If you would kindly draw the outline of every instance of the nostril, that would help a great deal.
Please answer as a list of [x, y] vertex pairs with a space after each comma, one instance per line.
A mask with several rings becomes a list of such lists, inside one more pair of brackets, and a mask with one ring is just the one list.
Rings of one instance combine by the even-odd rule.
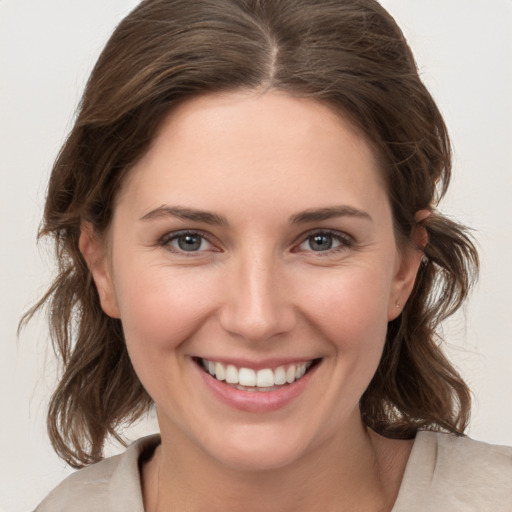
[[296, 323], [295, 318], [295, 314], [291, 309], [287, 311], [285, 306], [275, 305], [267, 310], [254, 308], [251, 310], [240, 305], [225, 310], [221, 313], [220, 320], [221, 327], [227, 332], [233, 335], [240, 337], [249, 342], [260, 342], [268, 340], [276, 336], [282, 335], [293, 330]]
[[219, 312], [219, 318], [221, 326], [225, 331], [251, 342], [265, 341], [277, 335], [291, 331], [296, 323], [295, 310], [289, 296], [286, 291], [289, 287], [284, 283], [273, 254], [269, 255], [258, 254], [251, 252], [239, 261], [239, 268], [231, 277], [230, 282], [226, 283], [227, 291], [225, 299]]

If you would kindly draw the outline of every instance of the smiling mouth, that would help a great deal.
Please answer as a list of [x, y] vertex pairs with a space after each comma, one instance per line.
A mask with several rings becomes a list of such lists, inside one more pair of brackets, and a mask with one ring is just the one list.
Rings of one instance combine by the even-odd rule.
[[264, 368], [257, 370], [244, 367], [239, 368], [232, 364], [226, 364], [201, 358], [194, 358], [196, 362], [204, 371], [217, 380], [243, 391], [255, 391], [266, 392], [279, 390], [301, 379], [311, 368], [319, 363], [321, 359], [318, 359], [279, 366], [275, 368]]

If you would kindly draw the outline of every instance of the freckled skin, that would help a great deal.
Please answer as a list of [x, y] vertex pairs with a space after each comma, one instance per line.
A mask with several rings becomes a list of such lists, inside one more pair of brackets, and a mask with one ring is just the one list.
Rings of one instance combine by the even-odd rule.
[[[106, 245], [82, 243], [84, 254], [94, 254], [97, 263], [92, 269], [105, 312], [122, 320], [129, 353], [138, 376], [157, 405], [164, 450], [169, 459], [195, 461], [195, 468], [222, 467], [246, 471], [273, 470], [297, 466], [304, 460], [328, 460], [347, 470], [339, 460], [352, 461], [359, 456], [349, 448], [366, 446], [368, 441], [360, 419], [358, 402], [379, 364], [388, 321], [400, 313], [395, 302], [405, 303], [411, 290], [420, 256], [399, 251], [393, 234], [391, 210], [370, 145], [349, 124], [318, 102], [271, 91], [263, 94], [235, 92], [194, 98], [170, 113], [148, 153], [141, 159], [122, 186]], [[258, 361], [267, 358], [321, 358], [321, 362], [304, 391], [281, 410], [254, 414], [231, 408], [215, 399], [202, 383], [193, 356], [219, 360], [226, 356]], [[142, 216], [164, 204], [210, 212], [225, 218], [226, 223], [218, 225], [163, 215], [141, 221]], [[366, 212], [369, 218], [343, 216], [292, 225], [289, 218], [305, 210], [347, 206]], [[198, 251], [182, 251], [177, 233], [189, 230], [201, 241]], [[333, 248], [316, 251], [311, 235], [326, 232]]]

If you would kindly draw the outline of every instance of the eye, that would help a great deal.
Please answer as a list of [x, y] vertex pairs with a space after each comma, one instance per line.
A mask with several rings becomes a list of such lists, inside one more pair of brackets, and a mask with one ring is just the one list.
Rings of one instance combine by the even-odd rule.
[[352, 242], [351, 238], [347, 235], [340, 233], [328, 231], [318, 231], [311, 234], [298, 246], [298, 250], [304, 251], [323, 252], [329, 252], [327, 251], [336, 252], [345, 249], [351, 246]]
[[207, 240], [203, 234], [196, 232], [191, 232], [188, 231], [184, 232], [172, 233], [163, 237], [160, 244], [170, 249], [174, 252], [184, 252], [191, 253], [212, 250], [214, 246]]

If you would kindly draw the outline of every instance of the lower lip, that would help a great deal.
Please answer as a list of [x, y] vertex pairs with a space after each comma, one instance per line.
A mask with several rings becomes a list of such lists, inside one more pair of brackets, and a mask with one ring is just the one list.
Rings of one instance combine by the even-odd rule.
[[216, 398], [229, 406], [245, 412], [252, 412], [259, 413], [275, 411], [282, 409], [303, 393], [319, 365], [316, 364], [300, 379], [291, 384], [285, 385], [279, 389], [272, 391], [243, 391], [216, 379], [196, 365], [198, 371], [205, 384]]

